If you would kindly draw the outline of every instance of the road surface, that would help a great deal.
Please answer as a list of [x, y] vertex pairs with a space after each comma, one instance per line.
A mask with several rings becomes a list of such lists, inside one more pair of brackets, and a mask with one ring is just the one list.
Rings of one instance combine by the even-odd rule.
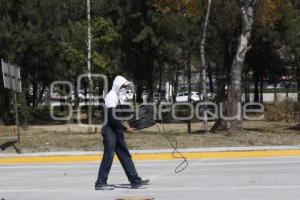
[[136, 165], [139, 172], [142, 177], [151, 179], [151, 184], [144, 189], [133, 190], [128, 188], [126, 177], [119, 163], [115, 161], [110, 176], [109, 183], [116, 186], [115, 191], [94, 191], [94, 184], [98, 168], [98, 163], [59, 164], [44, 164], [0, 165], [0, 200], [7, 200], [83, 200], [113, 200], [119, 197], [138, 196], [149, 196], [158, 199], [163, 199], [170, 200], [179, 199], [232, 200], [300, 200], [300, 157], [285, 157], [281, 158], [229, 159], [190, 160], [187, 170], [175, 175], [174, 170], [181, 161], [136, 161]]

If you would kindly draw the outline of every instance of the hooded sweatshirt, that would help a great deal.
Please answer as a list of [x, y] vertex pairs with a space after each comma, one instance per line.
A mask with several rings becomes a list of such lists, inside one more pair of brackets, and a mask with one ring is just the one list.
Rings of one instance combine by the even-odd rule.
[[108, 124], [112, 129], [117, 130], [121, 130], [125, 131], [127, 129], [121, 122], [121, 121], [114, 118], [113, 114], [120, 100], [119, 97], [120, 87], [121, 89], [122, 85], [126, 85], [130, 82], [125, 79], [125, 78], [121, 76], [118, 76], [114, 79], [112, 88], [105, 98], [105, 105], [107, 109], [108, 115]]

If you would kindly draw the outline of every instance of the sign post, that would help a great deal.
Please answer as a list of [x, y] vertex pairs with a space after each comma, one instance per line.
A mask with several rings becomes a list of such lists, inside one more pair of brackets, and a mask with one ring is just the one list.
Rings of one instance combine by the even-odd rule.
[[17, 128], [17, 132], [18, 142], [20, 145], [21, 141], [20, 135], [19, 120], [18, 107], [17, 92], [22, 92], [21, 80], [20, 71], [20, 67], [7, 63], [2, 59], [1, 58], [2, 69], [4, 85], [4, 87], [8, 89], [13, 90], [14, 95], [14, 99], [15, 119]]
[[20, 134], [19, 121], [18, 106], [17, 95], [15, 90], [14, 93], [14, 102], [15, 108], [16, 120], [17, 132], [18, 142], [20, 145], [21, 141]]

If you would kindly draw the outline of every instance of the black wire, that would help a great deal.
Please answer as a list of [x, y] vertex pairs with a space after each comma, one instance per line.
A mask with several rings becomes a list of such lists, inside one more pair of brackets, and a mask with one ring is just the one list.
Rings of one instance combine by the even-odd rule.
[[187, 168], [189, 163], [188, 163], [187, 159], [178, 149], [178, 143], [175, 137], [172, 137], [174, 144], [171, 140], [171, 139], [166, 133], [163, 119], [160, 120], [163, 129], [163, 133], [162, 133], [160, 128], [153, 118], [153, 110], [149, 109], [149, 107], [140, 107], [139, 113], [138, 115], [139, 119], [135, 120], [131, 120], [129, 121], [130, 127], [132, 127], [136, 128], [140, 130], [145, 128], [150, 127], [156, 124], [158, 129], [159, 134], [167, 140], [172, 148], [174, 149], [172, 153], [172, 158], [177, 159], [183, 159], [183, 161], [174, 169], [175, 173], [179, 173], [183, 171]]
[[[163, 120], [161, 126], [162, 124], [164, 134], [162, 134], [160, 128], [158, 124], [157, 125], [159, 134], [168, 140], [169, 143], [172, 148], [174, 149], [172, 153], [172, 157], [175, 159], [183, 159], [183, 161], [176, 167], [174, 171], [175, 173], [179, 173], [183, 171], [187, 168], [189, 164], [187, 159], [178, 149], [178, 144], [177, 140], [173, 137], [173, 139], [175, 143], [175, 146], [173, 143], [170, 138], [170, 137], [167, 136], [164, 125]], [[179, 156], [176, 156], [176, 154], [179, 154]]]

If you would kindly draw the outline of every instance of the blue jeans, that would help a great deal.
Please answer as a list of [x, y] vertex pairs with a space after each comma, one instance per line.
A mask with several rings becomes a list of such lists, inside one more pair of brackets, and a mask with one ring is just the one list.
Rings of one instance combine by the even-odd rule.
[[114, 130], [110, 127], [105, 125], [102, 129], [102, 133], [104, 149], [104, 152], [101, 164], [99, 170], [98, 174], [98, 178], [96, 182], [96, 184], [106, 184], [107, 182], [108, 177], [113, 161], [114, 156], [115, 152], [126, 174], [129, 181], [132, 185], [140, 183], [141, 179], [138, 175], [133, 162], [132, 159], [130, 152], [128, 150], [125, 140], [124, 136], [124, 132], [121, 130]]

